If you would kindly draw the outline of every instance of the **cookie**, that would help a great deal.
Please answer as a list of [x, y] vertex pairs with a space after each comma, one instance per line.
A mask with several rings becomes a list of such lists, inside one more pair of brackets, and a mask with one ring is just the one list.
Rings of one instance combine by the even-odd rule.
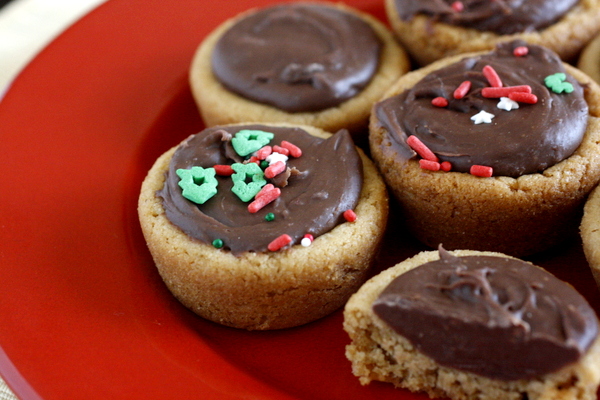
[[592, 191], [585, 204], [583, 217], [581, 221], [580, 230], [584, 253], [592, 272], [594, 279], [600, 288], [600, 200], [600, 189], [597, 188]]
[[[447, 249], [466, 249], [496, 251], [517, 256], [524, 256], [545, 250], [577, 232], [584, 200], [600, 179], [600, 120], [600, 89], [586, 74], [561, 62], [549, 49], [517, 42], [502, 43], [492, 52], [450, 57], [403, 76], [374, 108], [370, 131], [371, 154], [400, 205], [410, 231], [422, 242], [434, 248], [442, 242]], [[528, 55], [514, 55], [514, 50], [525, 47]], [[424, 154], [419, 147], [427, 149], [431, 154]]]
[[600, 83], [600, 36], [596, 36], [595, 38], [588, 43], [582, 51], [579, 58], [577, 63], [577, 67], [592, 78], [596, 83]]
[[440, 1], [426, 0], [386, 0], [386, 11], [391, 25], [397, 37], [413, 58], [423, 66], [444, 57], [461, 53], [491, 50], [500, 42], [520, 39], [532, 44], [540, 45], [550, 48], [565, 60], [573, 60], [584, 46], [597, 34], [600, 27], [600, 0], [551, 0], [484, 2], [472, 0], [455, 1], [451, 0]]
[[370, 108], [398, 77], [409, 70], [409, 61], [403, 49], [398, 45], [390, 31], [380, 22], [369, 15], [340, 4], [314, 3], [293, 3], [245, 12], [223, 23], [202, 42], [193, 59], [190, 70], [190, 82], [193, 94], [205, 123], [210, 126], [251, 121], [288, 123], [315, 126], [329, 132], [347, 128], [357, 139], [365, 136]]
[[347, 130], [332, 135], [311, 126], [244, 124], [214, 127], [192, 136], [160, 157], [149, 172], [143, 183], [139, 199], [139, 217], [143, 233], [157, 268], [166, 285], [180, 302], [202, 317], [227, 326], [251, 330], [280, 329], [304, 324], [322, 317], [341, 307], [364, 281], [387, 224], [388, 204], [386, 188], [374, 165], [353, 143]]
[[364, 386], [373, 381], [389, 382], [399, 388], [426, 393], [433, 398], [496, 400], [547, 399], [560, 400], [595, 400], [600, 378], [600, 346], [597, 317], [585, 299], [570, 286], [544, 270], [529, 263], [497, 253], [460, 250], [446, 253], [441, 247], [439, 251], [424, 252], [404, 261], [372, 278], [348, 301], [344, 311], [344, 328], [352, 341], [346, 348], [346, 356], [351, 361], [353, 372]]

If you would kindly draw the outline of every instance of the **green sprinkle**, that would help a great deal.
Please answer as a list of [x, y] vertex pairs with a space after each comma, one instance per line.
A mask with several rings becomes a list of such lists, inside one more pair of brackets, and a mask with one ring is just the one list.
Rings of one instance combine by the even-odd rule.
[[204, 168], [197, 166], [195, 166], [190, 169], [177, 169], [176, 173], [180, 178], [178, 184], [182, 189], [182, 195], [187, 199], [197, 204], [203, 204], [217, 193], [217, 188], [218, 182], [215, 177], [215, 168]]
[[269, 221], [273, 221], [275, 219], [275, 215], [273, 213], [269, 213], [265, 215], [265, 220], [271, 222]]
[[[235, 163], [231, 165], [232, 169], [236, 172], [231, 177], [234, 183], [231, 191], [238, 196], [242, 201], [247, 202], [253, 199], [260, 190], [267, 182], [264, 177], [264, 173], [256, 163], [251, 162], [247, 164]], [[250, 179], [251, 181], [247, 183], [246, 179]]]
[[219, 239], [215, 239], [212, 243], [213, 247], [218, 248], [216, 249], [222, 248], [224, 244], [223, 240]]
[[268, 161], [264, 160], [262, 162], [261, 160], [260, 166], [262, 170], [263, 168], [263, 170], [269, 167], [270, 163]]
[[244, 157], [258, 150], [269, 143], [274, 138], [274, 134], [272, 133], [259, 130], [239, 130], [231, 140], [231, 144], [238, 155]]
[[575, 90], [572, 84], [566, 81], [566, 74], [562, 73], [556, 73], [546, 77], [544, 80], [545, 85], [555, 93], [559, 94], [564, 92], [565, 93], [571, 93]]

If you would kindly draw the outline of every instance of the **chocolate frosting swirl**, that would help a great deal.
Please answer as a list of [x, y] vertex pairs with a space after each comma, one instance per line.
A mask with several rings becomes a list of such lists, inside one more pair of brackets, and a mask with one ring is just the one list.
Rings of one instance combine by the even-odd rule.
[[[298, 244], [305, 234], [309, 233], [316, 237], [329, 231], [344, 220], [343, 211], [356, 208], [362, 187], [362, 162], [347, 131], [341, 131], [327, 139], [318, 138], [299, 128], [278, 127], [258, 125], [244, 125], [209, 128], [185, 140], [174, 153], [167, 172], [164, 186], [157, 194], [161, 199], [168, 219], [189, 236], [210, 245], [216, 238], [224, 241], [224, 249], [230, 249], [235, 256], [248, 251], [265, 252], [269, 243], [285, 232], [293, 238], [292, 244]], [[256, 213], [249, 213], [248, 205], [231, 192], [232, 178], [218, 176], [217, 194], [200, 206], [183, 198], [176, 169], [188, 169], [196, 165], [204, 168], [244, 161], [235, 152], [231, 144], [230, 137], [242, 129], [260, 130], [275, 133], [270, 145], [279, 145], [283, 139], [298, 146], [303, 152], [300, 158], [288, 158], [287, 165], [293, 171], [284, 183], [274, 178], [270, 182], [282, 187], [280, 197]], [[265, 220], [266, 213], [274, 213], [275, 219], [269, 222]]]
[[491, 31], [502, 35], [539, 30], [549, 26], [559, 19], [578, 3], [578, 0], [465, 0], [461, 1], [463, 9], [459, 11], [452, 7], [454, 0], [395, 0], [395, 5], [399, 15], [404, 20], [410, 20], [413, 16], [421, 14], [433, 17], [435, 20], [450, 24], [472, 28], [482, 31]]
[[258, 11], [247, 16], [236, 23], [217, 42], [212, 55], [212, 70], [217, 79], [228, 89], [246, 98], [290, 112], [313, 112], [336, 106], [356, 95], [368, 84], [378, 68], [382, 44], [370, 25], [355, 15], [337, 8], [322, 5], [301, 3], [280, 5]]
[[373, 304], [373, 310], [384, 322], [409, 341], [421, 352], [442, 365], [505, 381], [535, 378], [554, 371], [578, 360], [586, 351], [598, 335], [598, 320], [593, 310], [581, 295], [570, 286], [542, 269], [520, 260], [490, 256], [456, 257], [440, 249], [440, 260], [427, 263], [405, 273], [394, 279]]
[[[540, 172], [570, 156], [580, 144], [587, 128], [588, 108], [581, 85], [568, 74], [566, 80], [575, 87], [572, 93], [555, 93], [547, 88], [544, 83], [545, 76], [566, 72], [560, 60], [552, 51], [539, 46], [527, 45], [529, 52], [526, 56], [518, 57], [513, 54], [514, 48], [526, 45], [520, 41], [500, 44], [492, 53], [467, 58], [429, 74], [412, 88], [376, 104], [375, 113], [385, 131], [384, 135], [401, 160], [408, 160], [416, 155], [406, 143], [408, 136], [415, 135], [443, 161], [450, 161], [453, 171], [468, 172], [473, 164], [493, 167], [494, 175], [517, 177], [526, 174]], [[504, 86], [529, 85], [538, 100], [536, 104], [520, 103], [518, 108], [508, 111], [497, 108], [500, 98], [483, 98], [482, 89], [491, 86], [482, 71], [486, 65], [492, 66], [499, 76]], [[475, 124], [470, 118], [482, 110], [495, 115], [491, 123]], [[471, 82], [471, 89], [463, 99], [454, 99], [453, 92], [460, 84], [467, 80]], [[431, 102], [435, 97], [443, 97], [449, 101], [448, 107], [434, 107]]]

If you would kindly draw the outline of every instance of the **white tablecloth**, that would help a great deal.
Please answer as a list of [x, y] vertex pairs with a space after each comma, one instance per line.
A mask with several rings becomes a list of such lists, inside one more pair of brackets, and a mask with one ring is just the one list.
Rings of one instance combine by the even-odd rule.
[[[14, 0], [0, 10], [0, 99], [12, 80], [16, 77], [21, 69], [42, 49], [54, 38], [75, 21], [90, 10], [106, 0]], [[17, 398], [10, 390], [0, 376], [0, 400], [16, 400]]]

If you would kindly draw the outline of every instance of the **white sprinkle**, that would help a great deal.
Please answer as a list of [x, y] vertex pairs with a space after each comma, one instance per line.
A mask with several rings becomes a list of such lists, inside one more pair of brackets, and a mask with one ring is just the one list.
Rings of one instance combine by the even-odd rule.
[[508, 111], [519, 108], [519, 104], [515, 101], [507, 97], [502, 97], [501, 96], [500, 101], [497, 105], [497, 108], [502, 109]]
[[310, 246], [312, 242], [309, 238], [306, 237], [301, 240], [301, 245], [305, 247], [306, 247]]
[[272, 152], [266, 159], [266, 160], [269, 164], [270, 165], [275, 163], [276, 162], [281, 161], [285, 163], [287, 163], [288, 158], [286, 155], [276, 152]]
[[471, 119], [474, 123], [475, 124], [487, 123], [491, 123], [493, 118], [495, 117], [494, 115], [483, 110], [482, 109], [479, 113], [472, 116]]

